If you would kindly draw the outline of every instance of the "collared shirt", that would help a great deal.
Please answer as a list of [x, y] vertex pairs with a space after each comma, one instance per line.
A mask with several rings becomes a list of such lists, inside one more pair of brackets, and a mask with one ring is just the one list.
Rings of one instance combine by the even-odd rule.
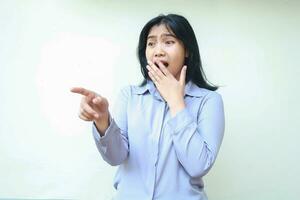
[[222, 98], [220, 94], [197, 86], [190, 81], [186, 84], [184, 99], [186, 107], [173, 117], [170, 114], [170, 110], [167, 104], [151, 81], [147, 81], [146, 86], [129, 86], [122, 89], [117, 99], [114, 111], [111, 115], [110, 121], [110, 125], [106, 131], [104, 136], [100, 137], [96, 127], [93, 124], [93, 134], [97, 148], [105, 161], [111, 165], [119, 165], [114, 181], [114, 186], [117, 191], [115, 197], [116, 200], [197, 200], [207, 199], [206, 195], [203, 189], [204, 185], [202, 179], [203, 176], [208, 173], [215, 160], [221, 144], [224, 132], [224, 111]]

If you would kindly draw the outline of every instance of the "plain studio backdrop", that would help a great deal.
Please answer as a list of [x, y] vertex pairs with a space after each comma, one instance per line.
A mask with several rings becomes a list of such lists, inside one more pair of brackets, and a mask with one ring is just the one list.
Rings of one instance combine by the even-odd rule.
[[95, 146], [91, 131], [91, 124], [80, 120], [78, 114], [80, 96], [69, 92], [70, 87], [81, 86], [96, 91], [109, 99], [112, 109], [118, 89], [129, 84], [138, 84], [142, 79], [136, 54], [139, 33], [146, 22], [159, 14], [177, 13], [185, 16], [194, 28], [198, 41], [204, 69], [210, 82], [222, 86], [218, 91], [223, 97], [225, 106], [226, 124], [225, 136], [215, 165], [204, 179], [206, 191], [210, 200], [295, 200], [299, 198], [300, 167], [299, 130], [300, 117], [298, 80], [300, 75], [299, 48], [300, 23], [299, 4], [297, 0], [241, 1], [236, 0], [212, 1], [162, 1], [158, 0], [146, 1], [83, 1], [6, 1], [0, 0], [0, 7], [0, 198], [20, 198], [37, 199], [46, 198], [69, 199], [109, 199], [114, 195], [113, 178], [116, 168], [108, 165], [101, 158]]

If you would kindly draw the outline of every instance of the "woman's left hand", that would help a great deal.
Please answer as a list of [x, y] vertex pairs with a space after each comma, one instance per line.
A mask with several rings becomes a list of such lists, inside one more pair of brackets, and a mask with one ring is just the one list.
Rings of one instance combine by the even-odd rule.
[[170, 108], [171, 114], [173, 116], [175, 116], [177, 112], [178, 112], [185, 108], [184, 97], [185, 84], [186, 70], [186, 66], [182, 67], [180, 75], [179, 80], [176, 80], [176, 79], [161, 62], [157, 63], [159, 66], [159, 68], [153, 63], [150, 60], [147, 66], [149, 76], [162, 96], [168, 104]]

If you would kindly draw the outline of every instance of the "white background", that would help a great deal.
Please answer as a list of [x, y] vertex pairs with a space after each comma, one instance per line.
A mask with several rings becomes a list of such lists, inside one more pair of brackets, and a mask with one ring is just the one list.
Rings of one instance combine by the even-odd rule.
[[91, 132], [91, 124], [81, 121], [77, 116], [80, 99], [79, 95], [70, 93], [69, 89], [74, 86], [82, 86], [96, 91], [109, 99], [111, 107], [120, 88], [129, 84], [138, 84], [142, 79], [136, 54], [139, 33], [146, 22], [161, 13], [176, 13], [184, 15], [190, 22], [196, 32], [204, 68], [209, 80], [218, 85], [222, 86], [218, 91], [223, 97], [226, 115], [226, 130], [224, 140], [215, 165], [205, 179], [205, 188], [211, 200], [244, 200], [289, 199], [294, 200], [299, 198], [300, 167], [299, 146], [300, 137], [298, 128], [300, 116], [298, 81], [300, 73], [299, 50], [300, 43], [299, 12], [300, 5], [297, 0], [229, 1], [157, 1], [85, 1], [6, 1], [0, 0], [0, 198], [55, 198], [78, 199], [110, 199], [114, 193], [112, 181], [116, 168], [110, 166], [102, 160], [95, 146]]

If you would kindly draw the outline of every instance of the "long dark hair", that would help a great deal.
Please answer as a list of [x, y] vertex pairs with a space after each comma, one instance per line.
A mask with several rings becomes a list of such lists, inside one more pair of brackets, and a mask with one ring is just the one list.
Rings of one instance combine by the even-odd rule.
[[187, 19], [182, 16], [174, 14], [170, 14], [166, 15], [160, 15], [150, 20], [143, 28], [140, 34], [138, 46], [137, 51], [138, 58], [140, 63], [141, 71], [144, 79], [140, 86], [144, 86], [149, 78], [148, 71], [146, 67], [147, 63], [146, 55], [145, 55], [147, 39], [150, 30], [153, 26], [162, 24], [166, 25], [167, 29], [172, 31], [176, 36], [176, 37], [183, 42], [185, 49], [188, 53], [188, 57], [185, 60], [185, 64], [187, 67], [186, 82], [191, 81], [199, 87], [214, 91], [218, 89], [218, 86], [213, 85], [207, 80], [204, 72], [202, 67], [198, 45], [194, 32], [192, 28]]

